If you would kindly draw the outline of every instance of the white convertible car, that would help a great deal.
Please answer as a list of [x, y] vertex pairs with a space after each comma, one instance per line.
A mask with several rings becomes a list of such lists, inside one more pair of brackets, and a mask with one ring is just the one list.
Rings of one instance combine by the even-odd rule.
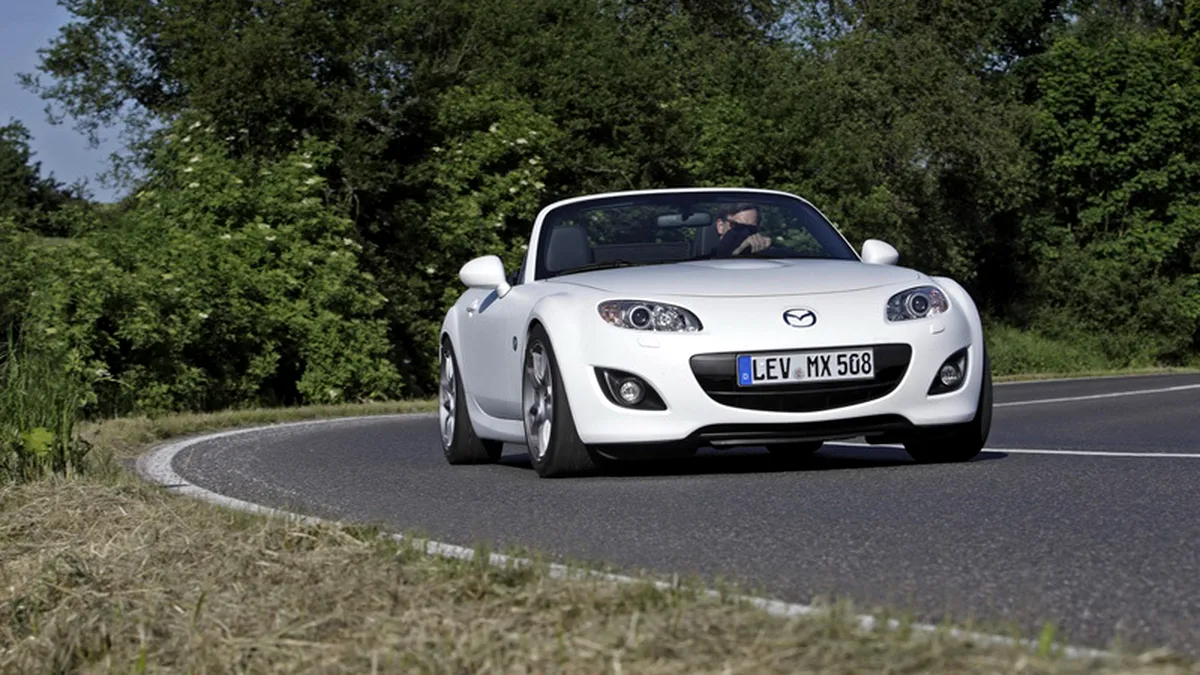
[[439, 420], [445, 458], [453, 464], [497, 461], [504, 443], [525, 444], [539, 476], [562, 476], [592, 471], [605, 460], [689, 454], [703, 447], [753, 446], [791, 457], [816, 451], [826, 440], [861, 437], [872, 443], [901, 443], [917, 462], [966, 461], [980, 452], [990, 430], [992, 387], [979, 312], [967, 292], [955, 281], [896, 266], [898, 252], [884, 241], [866, 240], [860, 255], [812, 204], [790, 193], [744, 189], [670, 189], [603, 194], [560, 201], [545, 208], [536, 218], [523, 266], [509, 277], [496, 255], [477, 258], [462, 266], [459, 277], [468, 288], [446, 314], [441, 331]]

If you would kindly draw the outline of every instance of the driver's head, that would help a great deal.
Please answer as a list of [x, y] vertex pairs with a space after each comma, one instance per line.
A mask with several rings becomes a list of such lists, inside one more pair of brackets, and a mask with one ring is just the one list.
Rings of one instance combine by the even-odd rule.
[[736, 204], [724, 208], [718, 211], [716, 223], [718, 234], [722, 236], [733, 227], [739, 225], [753, 227], [757, 227], [759, 222], [759, 213], [757, 207], [752, 204]]

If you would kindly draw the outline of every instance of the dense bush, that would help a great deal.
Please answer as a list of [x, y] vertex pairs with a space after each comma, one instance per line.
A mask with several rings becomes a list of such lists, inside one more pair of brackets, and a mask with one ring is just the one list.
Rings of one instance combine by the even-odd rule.
[[1129, 32], [1090, 43], [1077, 38], [1061, 38], [1047, 54], [1040, 83], [1034, 141], [1045, 188], [1036, 217], [1030, 219], [1026, 236], [1038, 260], [1031, 278], [1031, 297], [1038, 323], [1053, 331], [1063, 324], [1104, 336], [1108, 353], [1124, 352], [1135, 358], [1182, 357], [1196, 347], [1200, 329], [1200, 64], [1185, 50], [1185, 42], [1166, 33]]
[[1106, 347], [1104, 336], [1075, 330], [1050, 334], [1038, 329], [1021, 329], [1001, 324], [985, 325], [985, 333], [990, 364], [995, 376], [1039, 374], [1096, 373], [1115, 369], [1152, 367], [1155, 363], [1154, 356], [1149, 350], [1134, 350], [1122, 353], [1111, 352]]
[[[408, 352], [400, 359], [412, 361], [412, 355], [436, 355], [441, 318], [463, 289], [457, 275], [461, 265], [472, 257], [488, 254], [500, 255], [510, 273], [519, 268], [527, 247], [530, 225], [545, 201], [547, 170], [545, 154], [563, 135], [550, 118], [538, 113], [531, 104], [496, 87], [452, 89], [439, 104], [441, 115], [437, 127], [443, 142], [432, 150], [430, 161], [415, 170], [429, 184], [426, 227], [414, 224], [406, 228], [411, 246], [404, 253], [404, 263], [388, 275], [400, 285], [394, 294], [407, 300], [392, 309]], [[436, 359], [418, 357], [407, 369], [422, 381], [432, 381], [436, 373]]]
[[251, 404], [342, 401], [392, 397], [401, 392], [398, 374], [387, 357], [390, 349], [386, 325], [379, 315], [386, 301], [371, 276], [360, 268], [360, 245], [350, 221], [325, 202], [325, 182], [318, 171], [328, 162], [328, 148], [311, 140], [276, 162], [247, 162], [229, 157], [229, 142], [214, 138], [209, 127], [193, 122], [176, 126], [150, 160], [150, 178], [110, 222], [83, 222], [72, 239], [59, 243], [26, 237], [8, 283], [22, 283], [41, 300], [29, 305], [30, 319], [44, 329], [40, 341], [78, 356], [79, 375], [96, 385], [92, 403], [102, 412], [208, 409]]

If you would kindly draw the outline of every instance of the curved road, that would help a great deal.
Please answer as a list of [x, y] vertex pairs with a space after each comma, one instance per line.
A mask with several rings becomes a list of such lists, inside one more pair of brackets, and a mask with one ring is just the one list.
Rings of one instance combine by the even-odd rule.
[[883, 607], [913, 612], [921, 620], [974, 620], [981, 630], [1036, 632], [1045, 620], [1057, 623], [1061, 637], [1072, 643], [1106, 648], [1118, 636], [1126, 646], [1163, 646], [1200, 657], [1200, 373], [998, 385], [990, 450], [963, 465], [916, 465], [898, 448], [830, 444], [808, 461], [786, 468], [760, 450], [708, 451], [691, 460], [640, 465], [620, 475], [567, 480], [538, 480], [522, 446], [508, 446], [499, 465], [451, 467], [441, 457], [436, 423], [432, 416], [391, 417], [266, 430], [200, 442], [175, 457], [174, 469], [189, 481], [224, 495], [310, 515], [376, 523], [390, 530], [416, 530], [453, 544], [525, 545], [573, 559], [604, 561], [628, 571], [673, 572], [740, 581], [774, 597], [801, 603], [820, 597], [850, 598], [860, 610]]

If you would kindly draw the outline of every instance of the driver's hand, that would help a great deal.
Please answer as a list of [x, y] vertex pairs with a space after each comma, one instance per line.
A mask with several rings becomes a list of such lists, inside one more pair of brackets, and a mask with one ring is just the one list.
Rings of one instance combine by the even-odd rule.
[[771, 239], [759, 233], [755, 233], [746, 238], [733, 252], [733, 255], [739, 255], [748, 250], [749, 252], [754, 253], [760, 252], [771, 245]]

